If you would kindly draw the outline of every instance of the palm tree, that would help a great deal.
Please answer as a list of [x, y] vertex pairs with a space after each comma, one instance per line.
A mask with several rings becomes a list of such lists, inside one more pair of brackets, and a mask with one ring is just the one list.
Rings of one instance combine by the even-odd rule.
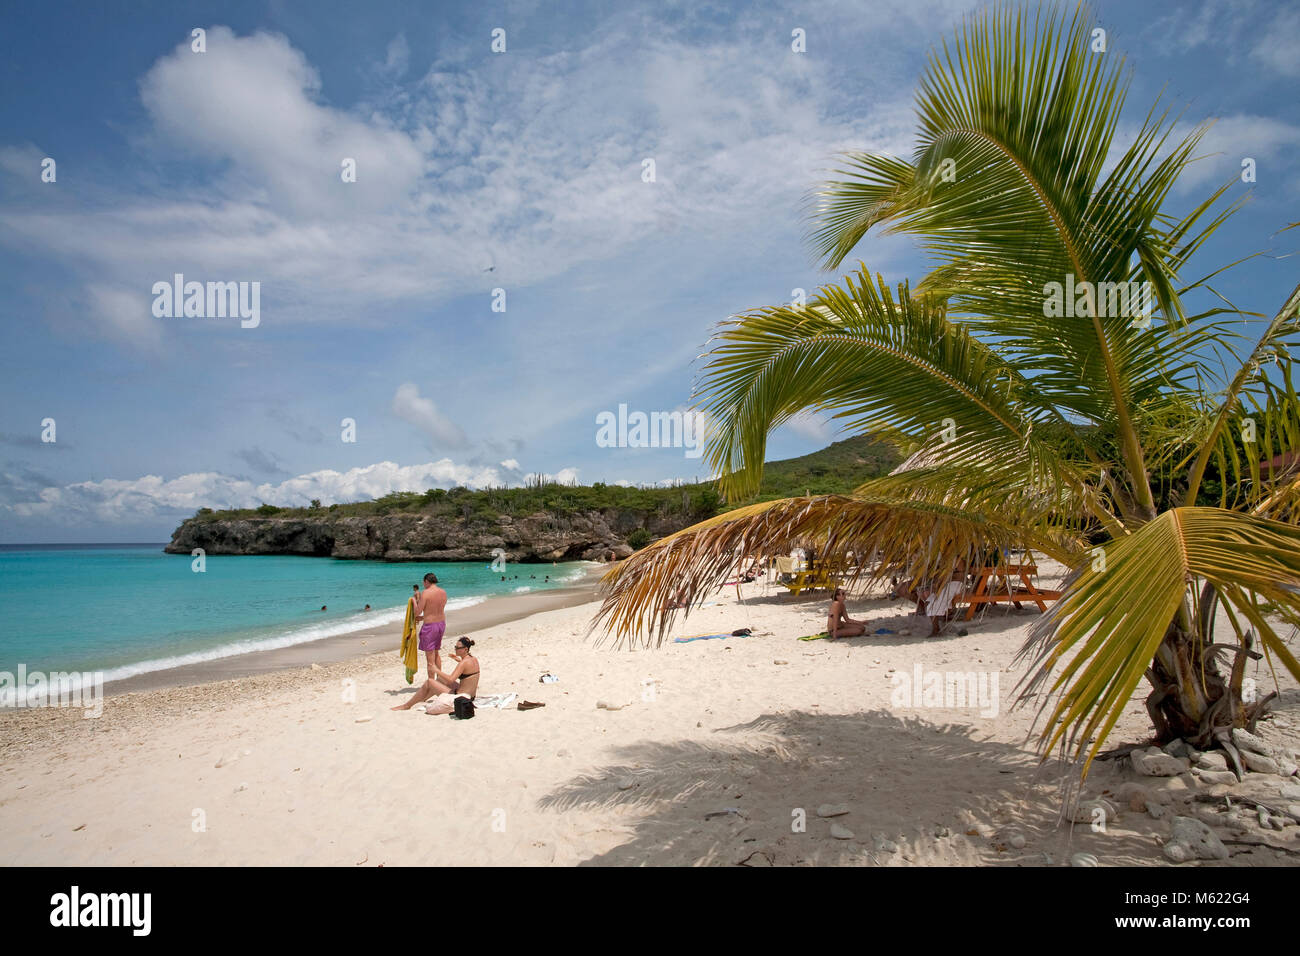
[[[698, 386], [698, 403], [715, 424], [706, 450], [728, 500], [740, 502], [757, 491], [769, 431], [800, 412], [824, 413], [915, 453], [908, 466], [846, 494], [787, 499], [737, 508], [663, 539], [612, 570], [598, 619], [622, 638], [661, 640], [674, 615], [663, 599], [683, 586], [700, 596], [725, 579], [740, 555], [773, 552], [812, 538], [827, 556], [875, 554], [876, 569], [909, 568], [916, 579], [966, 563], [973, 550], [1018, 546], [1038, 549], [1071, 567], [1062, 598], [1036, 623], [1019, 658], [1028, 664], [1020, 701], [1038, 700], [1044, 754], [1057, 749], [1087, 770], [1144, 675], [1152, 687], [1146, 702], [1159, 742], [1183, 736], [1198, 747], [1231, 749], [1230, 729], [1253, 726], [1269, 702], [1243, 689], [1246, 661], [1264, 655], [1300, 678], [1300, 667], [1278, 630], [1300, 622], [1300, 403], [1291, 382], [1291, 347], [1300, 331], [1298, 286], [1252, 344], [1233, 331], [1247, 315], [1213, 290], [1224, 267], [1188, 281], [1190, 259], [1239, 205], [1222, 202], [1228, 183], [1179, 216], [1169, 212], [1169, 197], [1206, 127], [1177, 138], [1169, 112], [1155, 105], [1125, 148], [1117, 134], [1127, 88], [1122, 58], [1094, 50], [1091, 18], [1082, 6], [1073, 14], [1002, 9], [972, 18], [931, 56], [917, 95], [918, 139], [912, 160], [857, 152], [812, 197], [810, 238], [828, 268], [836, 268], [872, 229], [912, 234], [933, 257], [933, 268], [916, 287], [892, 287], [863, 268], [818, 292], [806, 305], [758, 309], [721, 323]], [[1211, 304], [1192, 313], [1191, 299]]]

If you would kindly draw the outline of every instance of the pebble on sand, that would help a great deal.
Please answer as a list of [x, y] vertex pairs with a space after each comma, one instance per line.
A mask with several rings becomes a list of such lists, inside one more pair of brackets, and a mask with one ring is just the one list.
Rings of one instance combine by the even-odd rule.
[[850, 840], [855, 837], [852, 831], [838, 823], [832, 823], [830, 829], [830, 834], [834, 839], [843, 840]]
[[1248, 770], [1256, 773], [1277, 774], [1280, 768], [1278, 762], [1273, 758], [1244, 749], [1240, 751], [1243, 763]]
[[1222, 771], [1228, 769], [1228, 763], [1225, 754], [1217, 752], [1201, 753], [1196, 760], [1196, 766], [1202, 770], [1215, 771]]
[[1241, 728], [1234, 728], [1231, 733], [1232, 740], [1239, 750], [1252, 752], [1259, 755], [1274, 758], [1279, 754], [1278, 748], [1266, 742], [1260, 737]]
[[850, 808], [846, 805], [841, 805], [821, 804], [817, 810], [817, 815], [822, 818], [827, 818], [845, 815], [850, 813]]
[[1187, 859], [1223, 860], [1228, 858], [1228, 852], [1221, 840], [1207, 824], [1193, 817], [1175, 816], [1173, 819], [1170, 839], [1163, 849], [1164, 855], [1173, 862], [1183, 862]]
[[1164, 753], [1156, 748], [1149, 748], [1146, 752], [1135, 750], [1130, 753], [1130, 758], [1133, 768], [1139, 775], [1154, 777], [1174, 777], [1190, 768], [1190, 761]]
[[1145, 812], [1149, 796], [1145, 787], [1135, 782], [1126, 782], [1119, 787], [1116, 793], [1116, 799], [1131, 810], [1135, 812]]
[[[1104, 822], [1112, 820], [1118, 816], [1118, 811], [1113, 803], [1101, 798], [1080, 801], [1076, 808], [1073, 817], [1073, 822], [1077, 824], [1092, 824], [1099, 821]], [[1145, 798], [1142, 803], [1145, 805]]]
[[1235, 773], [1227, 770], [1208, 770], [1197, 773], [1197, 778], [1204, 783], [1212, 785], [1235, 785], [1238, 781]]

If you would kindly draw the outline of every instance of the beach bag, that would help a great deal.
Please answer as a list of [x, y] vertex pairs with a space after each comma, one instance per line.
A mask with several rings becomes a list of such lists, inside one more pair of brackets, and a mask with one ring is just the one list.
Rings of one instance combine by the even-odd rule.
[[475, 713], [475, 707], [473, 702], [469, 697], [463, 696], [458, 696], [454, 702], [454, 709], [452, 716], [457, 719], [469, 719], [474, 717]]

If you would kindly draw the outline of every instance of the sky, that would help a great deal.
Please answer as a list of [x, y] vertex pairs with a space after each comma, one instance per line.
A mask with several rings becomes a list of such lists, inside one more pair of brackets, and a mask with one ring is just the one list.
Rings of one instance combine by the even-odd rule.
[[[977, 5], [956, 0], [794, 3], [157, 2], [5, 5], [0, 29], [0, 542], [162, 541], [195, 509], [363, 500], [398, 490], [516, 484], [539, 472], [565, 481], [650, 483], [707, 477], [708, 465], [682, 448], [606, 447], [596, 439], [601, 413], [687, 410], [711, 328], [727, 317], [833, 283], [804, 240], [806, 195], [848, 149], [911, 155], [915, 88], [927, 55]], [[1295, 283], [1297, 233], [1276, 234], [1300, 208], [1300, 4], [1244, 0], [1173, 3], [1104, 0], [1090, 7], [1112, 56], [1125, 56], [1133, 75], [1123, 133], [1162, 95], [1186, 126], [1215, 121], [1173, 200], [1187, 209], [1222, 182], [1250, 201], [1201, 254], [1207, 269], [1262, 250], [1221, 285], [1241, 308], [1272, 314]], [[161, 315], [156, 283], [257, 282], [259, 311], [253, 319]], [[924, 276], [927, 262], [908, 238], [870, 236], [851, 256], [892, 281]], [[842, 436], [829, 423], [805, 416], [772, 434], [768, 459], [806, 454]], [[1242, 157], [1256, 160], [1256, 183], [1238, 182]]]

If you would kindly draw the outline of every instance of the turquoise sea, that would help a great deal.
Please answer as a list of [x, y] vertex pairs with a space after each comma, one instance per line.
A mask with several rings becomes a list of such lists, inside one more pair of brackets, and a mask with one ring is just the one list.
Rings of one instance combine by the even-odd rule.
[[385, 624], [401, 625], [407, 597], [426, 571], [434, 570], [449, 596], [448, 609], [464, 608], [496, 596], [562, 587], [583, 578], [586, 564], [507, 564], [504, 572], [493, 572], [487, 563], [392, 563], [289, 556], [206, 556], [206, 571], [195, 573], [190, 555], [164, 555], [161, 544], [115, 545], [0, 545], [0, 671], [14, 673], [21, 663], [30, 671], [103, 671], [105, 681], [256, 650], [277, 648]]

